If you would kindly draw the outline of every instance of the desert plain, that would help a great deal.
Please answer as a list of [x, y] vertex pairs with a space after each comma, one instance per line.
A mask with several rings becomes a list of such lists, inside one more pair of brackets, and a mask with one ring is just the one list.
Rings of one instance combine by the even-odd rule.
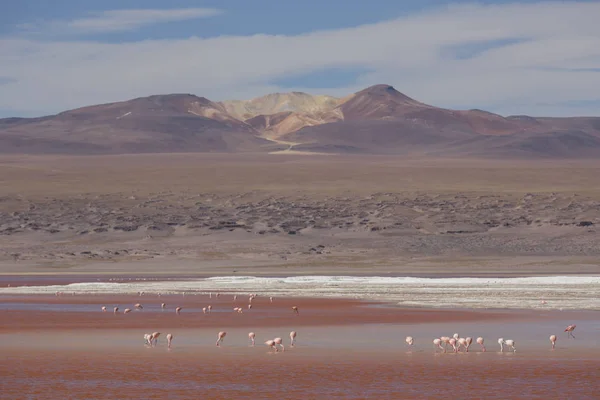
[[[600, 275], [600, 162], [592, 160], [488, 160], [349, 155], [254, 154], [214, 154], [208, 153], [81, 156], [4, 156], [0, 157], [0, 350], [5, 356], [0, 363], [0, 398], [189, 398], [193, 395], [212, 398], [445, 398], [451, 390], [453, 398], [566, 398], [595, 398], [600, 364], [597, 284], [577, 285], [577, 293], [559, 286], [506, 288], [495, 279], [555, 277], [562, 279]], [[371, 299], [372, 277], [488, 279], [477, 287], [497, 299], [515, 296], [528, 307], [472, 307], [458, 301], [473, 294], [434, 290], [418, 283], [406, 289], [376, 289]], [[337, 300], [336, 287], [291, 289], [268, 300], [273, 278], [347, 276], [359, 279]], [[432, 346], [432, 338], [455, 333], [486, 338], [487, 353], [474, 344], [469, 353], [443, 353]], [[68, 283], [147, 284], [141, 297], [133, 285], [122, 293], [92, 292]], [[284, 339], [287, 351], [274, 353], [262, 343], [276, 334]], [[499, 352], [497, 337], [516, 339], [518, 352]], [[163, 333], [156, 348], [143, 345], [142, 334], [155, 330]], [[413, 305], [385, 297], [388, 290], [421, 301]], [[113, 306], [131, 307], [139, 301], [146, 307], [128, 314], [112, 313]], [[219, 330], [229, 332], [220, 348], [213, 343]], [[298, 345], [288, 348], [290, 330], [298, 331]], [[257, 347], [248, 347], [247, 332], [257, 332]], [[235, 278], [265, 279], [251, 288]], [[568, 339], [564, 327], [576, 322], [575, 339]], [[167, 352], [164, 334], [175, 334], [173, 349]], [[446, 307], [423, 305], [434, 299], [447, 299]], [[556, 351], [550, 350], [549, 334], [559, 335]], [[248, 311], [248, 294], [263, 289]], [[208, 317], [201, 309], [210, 303], [215, 311]], [[407, 334], [416, 338], [414, 347], [403, 342]], [[244, 308], [244, 314], [231, 312], [234, 303]], [[224, 284], [204, 278], [231, 279]], [[291, 305], [299, 306], [300, 315], [293, 315]], [[184, 307], [180, 316], [174, 312], [175, 305]]]

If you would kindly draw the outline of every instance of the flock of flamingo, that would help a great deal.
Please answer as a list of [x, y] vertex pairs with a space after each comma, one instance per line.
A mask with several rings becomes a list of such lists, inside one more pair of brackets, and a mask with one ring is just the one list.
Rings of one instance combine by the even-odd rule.
[[[446, 354], [449, 345], [452, 349], [456, 354], [462, 350], [467, 353], [473, 341], [473, 337], [462, 337], [456, 332], [452, 337], [446, 336], [442, 336], [433, 340], [433, 344], [437, 352], [438, 348]], [[281, 336], [276, 338], [267, 340], [264, 344], [278, 353], [280, 346], [282, 351], [286, 351]], [[155, 347], [161, 332], [145, 333], [143, 336], [145, 344], [151, 347]], [[504, 352], [504, 345], [516, 353], [515, 340], [509, 339], [499, 338], [497, 342], [500, 346], [500, 352]], [[216, 346], [220, 346], [227, 334], [227, 331], [220, 331], [217, 336]], [[576, 327], [574, 324], [566, 327], [564, 332], [567, 332], [567, 338], [575, 338], [573, 332]], [[480, 345], [482, 352], [486, 351], [483, 337], [476, 337], [476, 343]], [[297, 335], [296, 330], [289, 333], [290, 339], [290, 346], [293, 347], [295, 343], [295, 339]], [[166, 336], [168, 350], [172, 347], [173, 334], [169, 333]], [[555, 349], [557, 336], [553, 334], [549, 338], [551, 345], [551, 349]], [[255, 345], [255, 333], [251, 332], [247, 334], [253, 348]], [[405, 341], [408, 346], [414, 346], [414, 340], [412, 336], [407, 336]], [[252, 309], [252, 300], [258, 296], [252, 293], [249, 297], [248, 310]], [[203, 313], [212, 313], [212, 306], [209, 305], [202, 308]], [[234, 312], [243, 313], [243, 307], [233, 307]], [[294, 314], [299, 315], [299, 311], [297, 306], [292, 306], [291, 308]], [[138, 310], [142, 310], [144, 305], [137, 303], [133, 307]], [[179, 315], [183, 307], [177, 306], [174, 311]], [[133, 310], [126, 307], [123, 312], [125, 315]], [[113, 307], [114, 314], [118, 313], [119, 307]], [[166, 303], [161, 303], [161, 309], [166, 309]], [[107, 311], [106, 306], [101, 307], [102, 313]], [[238, 296], [234, 295], [232, 300], [236, 301]], [[273, 303], [273, 297], [269, 297], [270, 302]], [[143, 296], [144, 292], [139, 292], [139, 296]], [[209, 293], [209, 298], [212, 298], [212, 293]], [[217, 298], [221, 295], [217, 292], [216, 296]], [[159, 298], [162, 295], [158, 293]], [[57, 291], [57, 296], [60, 295]]]
[[[150, 347], [154, 347], [158, 344], [158, 339], [161, 334], [160, 332], [154, 332], [152, 333], [147, 333], [143, 335], [144, 340], [144, 344]], [[268, 340], [264, 344], [278, 352], [280, 346], [282, 351], [286, 351], [281, 336]], [[220, 346], [227, 334], [227, 331], [220, 331], [217, 336], [216, 346]], [[297, 331], [291, 331], [289, 335], [290, 339], [290, 346], [294, 347], [297, 335]], [[173, 334], [169, 333], [166, 336], [168, 350], [172, 347]], [[255, 347], [255, 339], [256, 333], [250, 332], [248, 336], [252, 346]], [[252, 309], [252, 300], [258, 296], [252, 293], [249, 297], [248, 310]], [[203, 313], [212, 313], [212, 306], [209, 305], [202, 308]], [[293, 314], [299, 315], [299, 310], [297, 306], [291, 306]], [[137, 310], [141, 310], [144, 308], [142, 304], [136, 303], [133, 307]], [[243, 307], [234, 307], [233, 312], [243, 313]], [[125, 308], [122, 313], [127, 314], [131, 312], [132, 308]], [[113, 307], [113, 313], [116, 314], [119, 312], [119, 306]], [[174, 309], [179, 316], [182, 307], [179, 306]], [[164, 310], [166, 307], [166, 303], [162, 302], [160, 308]], [[106, 312], [108, 307], [102, 306], [101, 308], [102, 312]], [[138, 292], [138, 296], [143, 296], [145, 292]], [[236, 301], [238, 296], [234, 295], [232, 300]], [[269, 301], [273, 303], [273, 297], [269, 297]], [[60, 296], [62, 292], [57, 292], [56, 295]], [[209, 298], [212, 298], [212, 293], [209, 293]], [[221, 295], [217, 292], [216, 296], [217, 298]], [[158, 293], [159, 298], [162, 295]], [[183, 296], [186, 296], [184, 291]]]

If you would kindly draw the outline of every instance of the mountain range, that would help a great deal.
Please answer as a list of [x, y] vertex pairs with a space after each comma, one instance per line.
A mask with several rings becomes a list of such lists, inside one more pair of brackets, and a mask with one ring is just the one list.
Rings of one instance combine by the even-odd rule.
[[600, 117], [576, 117], [562, 118], [519, 116], [506, 117], [481, 110], [450, 110], [422, 103], [403, 94], [390, 85], [375, 85], [345, 97], [315, 96], [301, 92], [275, 93], [253, 99], [217, 102], [190, 94], [155, 95], [121, 102], [90, 106], [38, 118], [0, 118], [0, 154], [107, 154], [181, 152], [353, 153], [358, 154], [424, 155], [444, 157], [549, 158], [600, 158]]

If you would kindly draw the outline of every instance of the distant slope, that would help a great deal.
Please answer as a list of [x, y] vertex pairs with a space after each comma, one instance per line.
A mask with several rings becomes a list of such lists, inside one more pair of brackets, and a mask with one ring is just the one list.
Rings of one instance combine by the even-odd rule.
[[292, 150], [323, 153], [400, 154], [416, 153], [425, 156], [525, 158], [600, 158], [600, 117], [559, 118], [520, 116], [505, 117], [481, 110], [453, 110], [440, 108], [420, 102], [401, 93], [389, 85], [375, 85], [343, 98], [316, 96], [300, 92], [276, 93], [249, 100], [216, 102], [189, 94], [156, 95], [121, 102], [85, 107], [42, 118], [9, 118], [0, 120], [0, 153], [27, 153], [106, 154], [162, 152], [268, 152], [276, 150]]

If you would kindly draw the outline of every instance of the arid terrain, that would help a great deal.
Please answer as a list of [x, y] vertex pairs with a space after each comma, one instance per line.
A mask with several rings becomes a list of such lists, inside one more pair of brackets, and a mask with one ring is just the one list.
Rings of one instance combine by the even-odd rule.
[[189, 154], [162, 154], [158, 155], [72, 156], [3, 156], [0, 160], [0, 271], [10, 273], [214, 274], [267, 275], [295, 274], [492, 275], [599, 273], [600, 163], [589, 161], [507, 161], [407, 159], [381, 156], [324, 156]]
[[503, 116], [478, 109], [453, 110], [422, 103], [400, 92], [390, 85], [381, 84], [372, 86], [344, 97], [316, 96], [301, 92], [275, 93], [254, 99], [217, 102], [191, 94], [162, 94], [109, 104], [93, 105], [37, 118], [0, 118], [0, 154], [68, 154], [72, 155], [187, 152], [256, 153], [377, 154], [421, 156], [511, 159], [596, 159], [600, 157], [600, 117], [557, 118], [532, 116]]

